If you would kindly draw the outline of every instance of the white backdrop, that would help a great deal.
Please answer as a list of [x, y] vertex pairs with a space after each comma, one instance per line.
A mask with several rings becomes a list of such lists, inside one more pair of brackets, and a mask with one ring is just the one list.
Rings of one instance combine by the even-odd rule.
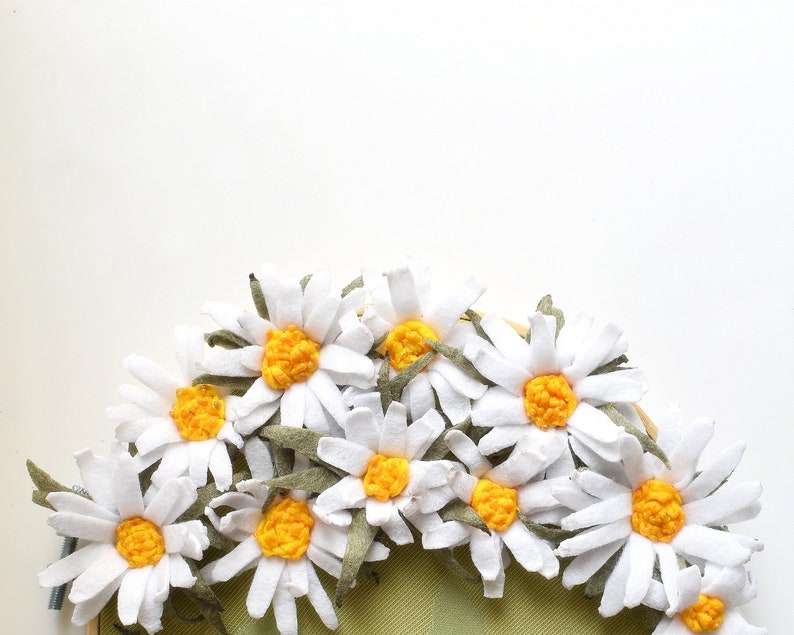
[[758, 519], [733, 528], [763, 538], [767, 548], [752, 561], [761, 596], [744, 611], [749, 621], [783, 634], [791, 628], [787, 576], [794, 568], [790, 482], [794, 336], [792, 268], [794, 181], [794, 7], [789, 3], [498, 3], [429, 2], [201, 3], [1, 3], [0, 8], [0, 260], [2, 281], [0, 419], [7, 442], [2, 444], [3, 509], [0, 595], [8, 633], [83, 633], [46, 608], [48, 593], [36, 585], [35, 573], [57, 557], [61, 542], [45, 524], [46, 512], [30, 503], [24, 460], [30, 457], [67, 484], [78, 479], [71, 453], [87, 445], [104, 454], [114, 435], [103, 408], [120, 402], [115, 387], [126, 379], [119, 360], [134, 351], [172, 366], [171, 334], [174, 323], [197, 322], [205, 298], [247, 304], [247, 275], [269, 260], [294, 277], [324, 263], [342, 284], [355, 277], [362, 262], [395, 267], [407, 253], [423, 255], [433, 267], [438, 290], [476, 272], [490, 287], [478, 305], [521, 321], [544, 293], [551, 292], [559, 306], [619, 320], [631, 341], [630, 360], [646, 370], [651, 388], [642, 403], [652, 417], [676, 401], [689, 416], [713, 416], [719, 423], [711, 455], [741, 437], [750, 445], [734, 479], [764, 481], [764, 510]]

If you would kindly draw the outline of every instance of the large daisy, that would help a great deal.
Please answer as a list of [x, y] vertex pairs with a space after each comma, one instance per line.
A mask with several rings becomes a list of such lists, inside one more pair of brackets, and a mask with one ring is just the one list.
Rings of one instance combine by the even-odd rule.
[[678, 412], [670, 412], [662, 421], [657, 442], [668, 458], [671, 468], [666, 468], [659, 458], [643, 451], [635, 438], [627, 434], [621, 441], [621, 463], [605, 465], [607, 476], [591, 469], [575, 472], [569, 486], [557, 488], [554, 496], [576, 511], [561, 521], [562, 529], [585, 530], [560, 544], [556, 554], [562, 557], [575, 557], [563, 574], [563, 584], [568, 588], [586, 581], [615, 554], [622, 550], [607, 580], [599, 610], [605, 616], [614, 615], [623, 608], [639, 605], [648, 593], [655, 568], [659, 571], [669, 606], [677, 604], [679, 557], [702, 567], [709, 563], [721, 566], [734, 566], [747, 562], [753, 552], [763, 547], [758, 541], [721, 529], [726, 525], [755, 517], [760, 509], [759, 498], [762, 489], [758, 483], [723, 484], [737, 465], [745, 448], [743, 443], [734, 444], [699, 472], [699, 457], [713, 435], [714, 423], [701, 418], [684, 427]]
[[378, 393], [358, 396], [345, 424], [345, 438], [323, 437], [319, 442], [316, 455], [325, 462], [349, 474], [317, 497], [316, 511], [336, 524], [348, 525], [351, 521], [350, 509], [365, 508], [367, 523], [381, 528], [397, 545], [413, 542], [410, 530], [403, 520], [403, 516], [421, 529], [429, 521], [424, 517], [437, 511], [454, 497], [447, 483], [448, 461], [423, 461], [422, 456], [445, 429], [445, 421], [436, 411], [430, 411], [408, 426], [406, 406], [398, 402], [392, 402], [384, 415]]
[[175, 523], [176, 519], [194, 503], [197, 497], [195, 485], [188, 477], [166, 480], [146, 504], [141, 492], [138, 473], [132, 457], [117, 446], [109, 459], [99, 458], [87, 449], [75, 454], [83, 483], [91, 499], [69, 492], [52, 492], [46, 498], [56, 511], [48, 517], [48, 523], [59, 532], [87, 542], [84, 547], [50, 566], [38, 575], [42, 586], [55, 587], [74, 579], [68, 598], [76, 605], [72, 621], [83, 626], [97, 614], [118, 590], [118, 615], [122, 624], [131, 625], [138, 622], [150, 633], [160, 630], [163, 605], [169, 594], [169, 587], [191, 588], [196, 581], [185, 558], [198, 560], [209, 545], [206, 529], [198, 520]]
[[140, 470], [160, 461], [151, 479], [157, 487], [169, 479], [188, 474], [197, 486], [206, 485], [208, 468], [219, 490], [225, 491], [232, 483], [232, 467], [227, 444], [241, 448], [244, 440], [234, 429], [227, 412], [236, 398], [224, 395], [218, 387], [207, 384], [192, 385], [192, 381], [201, 373], [200, 364], [204, 351], [203, 333], [199, 327], [177, 326], [174, 333], [176, 355], [183, 375], [181, 379], [174, 378], [156, 363], [141, 355], [130, 355], [124, 361], [124, 366], [145, 388], [127, 384], [121, 386], [118, 392], [132, 403], [107, 409], [107, 417], [119, 423], [115, 432], [119, 441], [135, 444], [137, 452], [135, 459]]
[[[376, 341], [382, 341], [379, 351], [388, 356], [392, 376], [432, 350], [426, 339], [460, 348], [473, 329], [469, 323], [461, 322], [460, 318], [483, 293], [486, 287], [478, 278], [470, 277], [449, 293], [434, 301], [429, 298], [430, 274], [428, 269], [417, 261], [411, 261], [408, 266], [400, 268], [383, 275], [373, 268], [362, 268], [364, 284], [374, 303], [365, 309], [361, 320], [372, 332]], [[442, 412], [456, 425], [470, 414], [470, 400], [481, 397], [486, 387], [462, 371], [449, 360], [437, 355], [423, 370], [406, 385], [401, 400], [408, 408], [411, 418], [415, 420], [434, 408], [437, 398]]]
[[508, 550], [525, 570], [539, 573], [549, 579], [557, 575], [560, 566], [553, 552], [551, 544], [532, 533], [519, 518], [519, 512], [534, 522], [546, 522], [549, 510], [561, 508], [551, 495], [552, 484], [556, 479], [547, 482], [543, 480], [550, 463], [546, 456], [531, 448], [525, 439], [519, 442], [506, 460], [495, 467], [481, 453], [471, 439], [458, 430], [452, 430], [444, 437], [448, 447], [465, 465], [469, 472], [454, 467], [450, 472], [450, 485], [458, 497], [473, 508], [488, 527], [489, 532], [457, 521], [451, 521], [429, 531], [423, 544], [428, 548], [451, 547], [464, 542], [460, 537], [461, 527], [467, 533], [473, 563], [482, 576], [485, 597], [502, 598], [504, 587], [506, 557], [504, 551]]
[[303, 287], [299, 281], [282, 282], [273, 266], [264, 266], [260, 280], [266, 306], [261, 311], [267, 317], [215, 302], [205, 304], [204, 312], [246, 344], [240, 348], [224, 350], [217, 347], [208, 353], [203, 365], [207, 372], [218, 375], [257, 378], [234, 408], [235, 430], [244, 435], [249, 435], [262, 425], [280, 408], [281, 425], [307, 428], [324, 432], [336, 432], [348, 411], [338, 386], [372, 387], [375, 381], [374, 363], [366, 356], [373, 344], [372, 335], [359, 321], [356, 314], [363, 300], [364, 292], [359, 288], [342, 297], [340, 292], [332, 292], [329, 272], [322, 269], [315, 271]]
[[536, 445], [542, 445], [547, 435], [569, 436], [574, 453], [582, 447], [581, 455], [593, 453], [612, 461], [618, 460], [618, 441], [622, 432], [597, 406], [607, 403], [628, 402], [639, 399], [644, 389], [637, 371], [627, 369], [595, 374], [596, 370], [623, 354], [628, 349], [619, 327], [611, 322], [598, 331], [592, 330], [592, 318], [582, 312], [564, 325], [555, 340], [556, 319], [536, 311], [529, 319], [531, 338], [529, 343], [504, 321], [494, 314], [485, 315], [480, 324], [492, 343], [477, 336], [468, 337], [464, 352], [481, 374], [496, 384], [474, 403], [471, 416], [474, 425], [493, 428], [480, 440], [480, 449], [487, 455], [511, 446], [528, 434]]
[[[263, 511], [270, 489], [261, 482], [272, 477], [272, 463], [268, 469], [269, 461], [258, 460], [251, 466], [254, 479], [237, 483], [237, 492], [228, 492], [214, 499], [205, 512], [215, 528], [229, 538], [239, 543], [231, 552], [202, 568], [202, 574], [209, 584], [228, 580], [244, 571], [256, 568], [247, 597], [247, 610], [253, 618], [262, 618], [272, 603], [278, 629], [282, 635], [299, 633], [295, 598], [306, 596], [327, 628], [335, 629], [338, 623], [333, 606], [314, 569], [316, 565], [336, 578], [340, 577], [347, 540], [347, 529], [326, 523], [314, 510], [315, 502], [307, 499], [305, 492], [297, 491], [278, 497]], [[378, 542], [373, 542], [366, 556], [367, 561], [384, 560], [390, 550]], [[249, 454], [264, 455], [267, 447], [257, 439], [252, 439]], [[226, 506], [232, 510], [220, 517], [215, 510]]]

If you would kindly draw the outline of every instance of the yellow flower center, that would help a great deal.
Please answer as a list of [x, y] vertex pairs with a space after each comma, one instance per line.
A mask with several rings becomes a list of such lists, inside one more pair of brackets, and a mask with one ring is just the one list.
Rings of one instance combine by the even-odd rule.
[[284, 330], [269, 330], [267, 334], [267, 342], [265, 346], [265, 353], [262, 365], [262, 377], [272, 389], [285, 390], [294, 383], [306, 382], [317, 369], [319, 364], [320, 344], [313, 341], [295, 325], [291, 324]]
[[289, 498], [285, 498], [269, 508], [260, 522], [254, 534], [264, 555], [269, 557], [276, 556], [290, 560], [296, 560], [304, 554], [309, 546], [310, 536], [314, 521], [309, 512], [307, 502]]
[[397, 371], [401, 371], [422, 356], [432, 350], [431, 346], [425, 342], [426, 339], [438, 342], [438, 336], [429, 326], [418, 320], [408, 320], [394, 328], [387, 336], [383, 346], [383, 354], [388, 353], [391, 366]]
[[176, 392], [176, 402], [173, 409], [169, 413], [174, 422], [181, 437], [186, 440], [193, 441], [200, 441], [215, 437], [225, 422], [225, 403], [213, 386], [205, 384], [200, 384], [195, 386], [178, 388]]
[[685, 524], [685, 513], [681, 504], [682, 500], [678, 490], [669, 484], [652, 478], [643, 484], [633, 492], [631, 524], [634, 531], [653, 541], [669, 543]]
[[681, 618], [689, 629], [694, 633], [709, 632], [714, 632], [721, 626], [724, 616], [724, 604], [720, 599], [706, 595], [701, 593], [697, 602], [680, 613]]
[[153, 523], [141, 517], [135, 517], [123, 521], [116, 529], [117, 540], [116, 549], [119, 554], [126, 559], [131, 568], [137, 568], [157, 564], [165, 553], [165, 541], [158, 527]]
[[489, 529], [500, 531], [505, 531], [517, 517], [518, 512], [517, 501], [517, 490], [499, 485], [487, 479], [480, 479], [475, 488], [472, 498], [471, 506], [485, 522]]
[[536, 377], [527, 382], [524, 387], [525, 396], [524, 403], [526, 414], [535, 425], [543, 430], [547, 430], [551, 427], [564, 427], [577, 406], [578, 402], [564, 375], [559, 375], [545, 375]]
[[376, 453], [370, 460], [365, 474], [363, 478], [363, 484], [366, 495], [373, 497], [382, 502], [399, 495], [407, 485], [409, 478], [409, 469], [407, 459], [399, 457], [387, 457]]

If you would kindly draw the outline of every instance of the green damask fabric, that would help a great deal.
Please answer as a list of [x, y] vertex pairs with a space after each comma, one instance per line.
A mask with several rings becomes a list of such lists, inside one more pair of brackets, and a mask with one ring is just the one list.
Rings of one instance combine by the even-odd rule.
[[[563, 634], [580, 635], [641, 635], [645, 633], [638, 612], [625, 610], [614, 618], [604, 619], [597, 612], [598, 600], [586, 600], [580, 588], [569, 592], [562, 587], [559, 577], [549, 581], [514, 564], [508, 566], [504, 597], [500, 599], [483, 599], [481, 585], [463, 580], [453, 575], [431, 554], [414, 545], [396, 548], [385, 562], [375, 564], [373, 568], [377, 575], [372, 577], [359, 576], [358, 584], [347, 596], [343, 607], [337, 611], [341, 623], [335, 634], [342, 635], [500, 635], [514, 634], [543, 635]], [[247, 614], [245, 601], [252, 572], [227, 583], [214, 588], [224, 605], [223, 620], [231, 635], [278, 635], [271, 608], [263, 620], [253, 620]], [[305, 597], [297, 600], [299, 616], [299, 631], [308, 635], [332, 633], [318, 619]], [[216, 631], [206, 623], [187, 624], [165, 617], [163, 635], [211, 635]], [[115, 598], [101, 614], [100, 635], [116, 635]], [[329, 594], [334, 597], [333, 579], [319, 572]], [[194, 607], [179, 604], [178, 609], [188, 615], [197, 614]]]

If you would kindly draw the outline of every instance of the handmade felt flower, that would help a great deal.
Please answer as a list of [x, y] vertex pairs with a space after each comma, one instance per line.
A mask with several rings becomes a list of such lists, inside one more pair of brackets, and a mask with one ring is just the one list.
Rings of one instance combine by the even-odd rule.
[[200, 372], [199, 364], [204, 353], [204, 338], [200, 327], [177, 326], [174, 333], [176, 355], [183, 374], [182, 380], [174, 378], [154, 362], [140, 355], [130, 355], [124, 361], [125, 368], [147, 388], [126, 384], [118, 390], [131, 404], [109, 408], [106, 416], [119, 423], [116, 429], [117, 440], [135, 444], [137, 451], [135, 459], [140, 471], [159, 461], [151, 480], [158, 487], [169, 479], [187, 474], [198, 487], [206, 484], [208, 468], [212, 475], [216, 486], [221, 491], [228, 489], [232, 481], [232, 467], [227, 444], [241, 448], [244, 440], [234, 429], [227, 412], [235, 397], [225, 396], [218, 387], [207, 384], [191, 385]]
[[473, 425], [493, 428], [480, 440], [480, 449], [486, 455], [514, 445], [522, 436], [529, 435], [535, 445], [542, 445], [547, 435], [569, 436], [572, 449], [578, 456], [594, 454], [612, 461], [618, 460], [618, 441], [622, 432], [597, 406], [607, 403], [631, 402], [639, 398], [644, 389], [637, 371], [626, 369], [600, 373], [598, 369], [621, 356], [628, 347], [618, 326], [611, 322], [598, 331], [592, 330], [592, 318], [582, 312], [563, 326], [555, 340], [556, 322], [555, 317], [536, 312], [529, 319], [531, 339], [529, 343], [504, 321], [493, 314], [486, 315], [479, 324], [493, 344], [476, 335], [468, 338], [463, 352], [481, 374], [496, 384], [474, 403], [471, 414]]
[[744, 449], [744, 443], [735, 443], [699, 472], [699, 457], [713, 435], [714, 423], [700, 418], [684, 427], [679, 412], [670, 411], [661, 422], [657, 441], [669, 460], [668, 469], [658, 457], [643, 452], [636, 438], [626, 435], [621, 442], [621, 463], [603, 464], [603, 473], [590, 469], [574, 472], [570, 486], [555, 489], [555, 497], [576, 511], [561, 521], [562, 529], [585, 530], [560, 544], [556, 554], [562, 557], [575, 557], [563, 574], [563, 584], [568, 588], [586, 581], [620, 551], [617, 561], [606, 582], [599, 611], [605, 616], [614, 615], [623, 608], [639, 605], [648, 593], [654, 573], [657, 568], [670, 606], [676, 605], [679, 591], [678, 585], [679, 557], [702, 567], [709, 563], [721, 566], [734, 566], [747, 562], [754, 551], [763, 548], [757, 540], [723, 530], [723, 526], [755, 517], [759, 510], [760, 485], [756, 483], [724, 483], [738, 464]]
[[399, 402], [392, 402], [384, 415], [379, 395], [372, 393], [356, 398], [356, 406], [350, 413], [345, 424], [345, 438], [324, 437], [319, 440], [317, 454], [322, 461], [347, 472], [347, 476], [318, 496], [315, 510], [336, 524], [348, 525], [351, 521], [350, 509], [365, 508], [367, 523], [381, 528], [396, 544], [407, 544], [414, 540], [403, 516], [420, 528], [425, 524], [424, 516], [437, 511], [454, 497], [447, 483], [448, 461], [422, 461], [423, 455], [444, 430], [445, 422], [438, 412], [432, 410], [408, 425], [406, 407]]
[[[460, 321], [461, 317], [484, 292], [485, 286], [478, 278], [469, 278], [445, 296], [433, 301], [429, 297], [430, 271], [418, 261], [410, 261], [408, 266], [400, 268], [383, 275], [371, 268], [362, 269], [364, 284], [374, 303], [365, 308], [361, 321], [371, 330], [376, 341], [382, 342], [378, 350], [387, 357], [392, 377], [432, 350], [428, 340], [459, 348], [463, 345], [466, 335], [473, 332], [471, 325]], [[437, 397], [441, 411], [456, 425], [470, 414], [470, 400], [481, 397], [486, 387], [464, 372], [449, 360], [438, 354], [424, 369], [408, 382], [403, 391], [401, 401], [408, 407], [411, 418], [415, 420], [434, 408]]]
[[444, 438], [449, 448], [465, 465], [469, 472], [456, 468], [450, 469], [450, 485], [460, 499], [471, 506], [487, 527], [490, 532], [458, 521], [451, 521], [426, 533], [425, 548], [451, 547], [461, 543], [460, 534], [462, 528], [467, 533], [473, 563], [482, 576], [485, 597], [502, 598], [504, 587], [506, 558], [503, 550], [507, 549], [525, 570], [539, 573], [549, 579], [557, 575], [560, 566], [550, 543], [540, 538], [530, 531], [518, 515], [535, 522], [548, 520], [542, 516], [551, 509], [561, 507], [551, 495], [551, 483], [544, 483], [543, 478], [550, 463], [546, 456], [531, 448], [526, 440], [520, 441], [506, 460], [494, 467], [480, 451], [471, 439], [458, 430], [450, 430]]
[[187, 477], [166, 480], [145, 505], [135, 463], [130, 455], [116, 447], [109, 459], [99, 458], [86, 448], [75, 455], [84, 486], [90, 498], [71, 492], [51, 492], [46, 499], [56, 511], [48, 517], [48, 523], [59, 532], [87, 542], [84, 547], [50, 566], [38, 575], [41, 586], [55, 587], [74, 579], [68, 598], [76, 605], [72, 619], [75, 624], [84, 625], [94, 617], [118, 590], [118, 615], [122, 624], [131, 625], [138, 622], [150, 633], [160, 630], [163, 605], [169, 594], [169, 587], [191, 588], [196, 581], [185, 558], [199, 560], [209, 544], [206, 528], [197, 519], [176, 523], [176, 519], [190, 507], [197, 498], [195, 484]]
[[[738, 608], [755, 597], [758, 591], [743, 566], [723, 567], [708, 563], [703, 573], [694, 565], [679, 572], [679, 595], [678, 606], [668, 610], [668, 615], [661, 620], [652, 635], [689, 635], [693, 633], [712, 632], [718, 635], [766, 635], [767, 629], [748, 624]], [[666, 598], [661, 584], [654, 580], [644, 602], [663, 611], [666, 607]]]
[[[256, 568], [247, 597], [247, 610], [253, 618], [262, 618], [272, 603], [278, 629], [282, 635], [299, 633], [295, 598], [307, 596], [322, 622], [330, 629], [336, 628], [338, 623], [334, 608], [314, 569], [316, 565], [336, 578], [340, 577], [347, 540], [346, 529], [326, 523], [314, 510], [315, 502], [307, 499], [306, 493], [294, 490], [275, 498], [264, 511], [270, 489], [261, 482], [272, 477], [272, 464], [258, 459], [251, 467], [254, 479], [237, 483], [237, 492], [228, 492], [214, 499], [206, 510], [207, 516], [218, 531], [239, 544], [224, 556], [204, 567], [201, 572], [209, 584], [228, 580], [244, 571]], [[372, 542], [364, 560], [371, 561], [386, 559], [389, 549], [377, 542]], [[265, 444], [252, 437], [255, 446], [250, 454], [264, 455]], [[228, 506], [232, 510], [221, 517], [214, 510]]]
[[340, 292], [332, 292], [329, 272], [319, 269], [304, 283], [282, 281], [273, 266], [265, 266], [260, 280], [252, 279], [252, 284], [263, 293], [257, 305], [259, 315], [216, 302], [207, 303], [203, 310], [236, 339], [240, 347], [227, 349], [215, 348], [206, 357], [203, 366], [207, 372], [223, 376], [256, 378], [234, 408], [235, 428], [242, 435], [250, 435], [280, 409], [280, 424], [293, 427], [305, 427], [318, 431], [339, 433], [338, 424], [346, 417], [348, 409], [341, 395], [339, 386], [371, 387], [376, 379], [373, 363], [366, 355], [373, 343], [372, 336], [355, 315], [363, 300], [364, 291], [355, 289], [343, 297]]

